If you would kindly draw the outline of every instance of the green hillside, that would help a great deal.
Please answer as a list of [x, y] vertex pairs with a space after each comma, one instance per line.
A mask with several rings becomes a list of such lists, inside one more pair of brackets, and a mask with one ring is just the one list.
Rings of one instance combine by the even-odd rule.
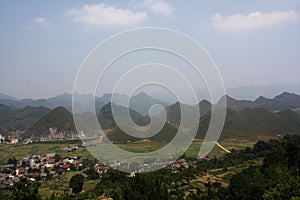
[[7, 106], [0, 104], [0, 128], [1, 128], [8, 131], [23, 130], [31, 126], [39, 120], [44, 116], [48, 114], [51, 110], [47, 108], [43, 107], [34, 107], [28, 106], [24, 108], [15, 110]]
[[[166, 107], [167, 117], [168, 121], [172, 123], [173, 124], [177, 125], [180, 123], [181, 119], [181, 109], [187, 112], [187, 113], [192, 112], [195, 110], [195, 105], [191, 105], [183, 104], [179, 102], [176, 102], [176, 103]], [[211, 111], [211, 103], [206, 100], [202, 100], [198, 105], [199, 110], [200, 112], [200, 116], [204, 116], [205, 115]], [[192, 120], [194, 119], [189, 119]]]
[[[228, 109], [227, 112], [224, 128], [222, 132], [221, 138], [225, 139], [226, 138], [236, 137], [237, 138], [249, 138], [258, 139], [259, 136], [273, 136], [288, 134], [300, 134], [300, 115], [295, 112], [290, 110], [286, 110], [276, 113], [271, 112], [261, 108], [251, 109], [247, 108], [240, 111], [235, 111]], [[201, 118], [197, 138], [203, 138], [207, 130], [210, 119], [210, 113]]]
[[66, 109], [63, 107], [58, 107], [54, 109], [49, 113], [49, 114], [45, 116], [35, 124], [28, 128], [23, 137], [30, 137], [32, 134], [35, 137], [47, 136], [48, 133], [49, 135], [49, 128], [57, 128], [58, 131], [76, 131], [75, 127], [72, 114]]
[[[121, 106], [120, 106], [113, 104], [109, 103], [104, 106], [101, 109], [98, 115], [98, 119], [102, 129], [111, 129], [117, 127], [116, 123], [113, 116], [112, 109], [112, 105], [114, 108], [114, 109], [116, 112], [120, 117], [125, 116], [126, 116], [127, 110], [128, 108]], [[149, 117], [145, 117], [140, 114], [137, 112], [131, 109], [129, 109], [129, 112], [133, 121], [140, 125], [147, 125], [149, 122]]]
[[[172, 140], [176, 134], [177, 132], [177, 128], [176, 128], [170, 124], [166, 123], [162, 129], [157, 134], [152, 137], [146, 138], [155, 141], [163, 141], [168, 142]], [[129, 135], [124, 132], [119, 128], [114, 128], [112, 131], [107, 134], [107, 137], [112, 141], [119, 141], [117, 142], [126, 141], [137, 141], [142, 139], [134, 137], [133, 137]]]

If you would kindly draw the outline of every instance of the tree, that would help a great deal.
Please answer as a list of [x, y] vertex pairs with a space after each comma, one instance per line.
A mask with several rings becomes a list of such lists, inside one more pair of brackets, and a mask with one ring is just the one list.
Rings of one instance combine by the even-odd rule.
[[82, 191], [84, 182], [84, 176], [80, 174], [75, 174], [77, 175], [72, 176], [70, 180], [69, 188], [72, 188], [72, 192], [77, 195], [78, 194]]
[[83, 168], [87, 168], [94, 167], [94, 165], [98, 162], [95, 160], [84, 159], [82, 162]]
[[99, 175], [97, 171], [92, 167], [93, 168], [89, 168], [85, 173], [88, 175], [88, 179], [91, 180], [95, 180], [99, 178]]
[[159, 178], [154, 175], [150, 174], [146, 174], [140, 175], [142, 174], [138, 174], [134, 177], [128, 180], [128, 182], [124, 183], [121, 187], [123, 199], [127, 200], [132, 199], [169, 199], [170, 196], [169, 196], [167, 188], [162, 182]]
[[14, 184], [14, 185], [11, 189], [11, 194], [8, 199], [29, 200], [27, 199], [34, 200], [38, 200], [42, 198], [38, 195], [38, 189], [39, 183], [33, 183], [24, 178], [25, 179], [22, 179], [18, 182]]
[[55, 154], [55, 162], [57, 162], [62, 158], [60, 154]]
[[14, 156], [13, 158], [9, 158], [8, 160], [8, 164], [14, 164], [12, 165], [16, 166], [18, 161], [17, 160]]
[[72, 163], [70, 165], [70, 170], [72, 171], [76, 171], [77, 170], [76, 166]]

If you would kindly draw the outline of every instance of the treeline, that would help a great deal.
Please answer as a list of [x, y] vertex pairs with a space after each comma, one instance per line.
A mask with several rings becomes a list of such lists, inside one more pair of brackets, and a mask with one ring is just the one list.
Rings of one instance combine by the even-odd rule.
[[260, 141], [253, 147], [253, 152], [264, 155], [266, 155], [262, 166], [251, 166], [240, 173], [235, 175], [231, 180], [228, 188], [220, 188], [210, 193], [207, 199], [253, 199], [257, 200], [264, 199], [268, 200], [277, 199], [300, 199], [300, 136], [289, 136], [289, 135], [280, 140], [272, 140], [268, 143]]

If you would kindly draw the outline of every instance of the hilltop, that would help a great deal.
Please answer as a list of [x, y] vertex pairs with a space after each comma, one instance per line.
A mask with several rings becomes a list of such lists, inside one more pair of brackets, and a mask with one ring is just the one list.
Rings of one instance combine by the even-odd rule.
[[63, 107], [58, 107], [52, 110], [52, 111], [26, 130], [24, 135], [21, 137], [26, 138], [30, 138], [39, 139], [43, 138], [46, 139], [61, 138], [65, 138], [76, 137], [76, 130], [72, 114], [65, 108]]
[[224, 98], [226, 98], [227, 104], [227, 108], [234, 110], [239, 111], [245, 108], [262, 108], [266, 109], [270, 111], [277, 111], [289, 109], [294, 110], [298, 110], [300, 107], [300, 95], [293, 93], [284, 92], [279, 95], [278, 95], [271, 99], [266, 98], [261, 96], [257, 98], [257, 99], [253, 101], [247, 100], [238, 100], [233, 98], [229, 96], [225, 96], [220, 99], [220, 101], [224, 100]]

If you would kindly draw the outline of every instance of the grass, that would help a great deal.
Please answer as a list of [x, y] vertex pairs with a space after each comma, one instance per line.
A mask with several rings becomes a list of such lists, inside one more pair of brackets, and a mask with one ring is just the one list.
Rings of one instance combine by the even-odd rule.
[[85, 192], [90, 191], [94, 189], [97, 182], [96, 180], [87, 180], [87, 176], [85, 173], [79, 172], [75, 172], [69, 171], [71, 172], [67, 172], [59, 176], [55, 179], [49, 180], [45, 182], [42, 182], [40, 187], [39, 188], [39, 194], [43, 197], [51, 195], [53, 193], [54, 193], [58, 195], [68, 194], [70, 195], [71, 194], [71, 190], [69, 188], [69, 184], [71, 177], [77, 174], [82, 174], [85, 178], [85, 179], [82, 192]]
[[145, 153], [157, 150], [165, 146], [167, 144], [163, 142], [148, 141], [146, 142], [138, 142], [123, 144], [117, 144], [117, 146], [123, 149], [131, 152], [140, 153]]
[[[46, 153], [55, 152], [63, 156], [69, 156], [73, 157], [75, 156], [79, 157], [80, 156], [85, 158], [94, 159], [94, 158], [86, 148], [79, 148], [72, 152], [62, 152], [58, 150], [69, 145], [70, 143], [66, 141], [66, 144], [62, 143], [36, 143], [24, 145], [20, 144], [0, 144], [0, 156], [1, 154], [0, 164], [6, 164], [8, 159], [11, 157], [15, 157], [16, 159], [20, 159], [27, 156], [38, 153], [45, 157]], [[165, 146], [167, 144], [163, 142], [147, 141], [141, 142], [136, 142], [124, 144], [117, 144], [117, 146], [127, 151], [139, 153], [145, 153], [157, 150]], [[221, 145], [230, 150], [234, 148], [237, 149], [241, 149], [252, 146], [256, 143], [252, 141], [236, 140], [234, 141], [223, 141], [219, 142]], [[186, 157], [191, 158], [197, 158], [202, 142], [200, 141], [195, 141], [189, 148], [185, 153]], [[213, 157], [220, 157], [227, 153], [219, 147], [215, 146], [208, 156]]]
[[7, 164], [8, 159], [12, 157], [15, 157], [16, 159], [20, 159], [27, 156], [30, 156], [37, 153], [41, 155], [41, 156], [45, 156], [47, 152], [48, 153], [55, 152], [61, 155], [62, 156], [77, 156], [77, 157], [81, 156], [87, 158], [93, 158], [88, 151], [84, 148], [79, 148], [75, 150], [77, 151], [71, 152], [61, 152], [60, 149], [69, 145], [69, 143], [65, 144], [61, 143], [57, 144], [53, 143], [35, 143], [31, 144], [27, 144], [25, 145], [19, 144], [0, 144], [0, 156], [1, 154], [0, 164]]

